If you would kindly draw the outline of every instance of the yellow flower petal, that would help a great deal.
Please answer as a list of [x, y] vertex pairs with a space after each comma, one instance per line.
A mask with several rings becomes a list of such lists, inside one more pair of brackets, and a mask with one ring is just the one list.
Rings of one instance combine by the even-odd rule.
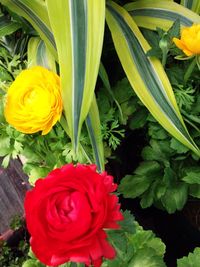
[[173, 41], [179, 49], [181, 49], [187, 56], [196, 55], [200, 54], [200, 26], [199, 24], [197, 25], [194, 24], [193, 26], [183, 28], [181, 32], [181, 36], [180, 40], [176, 38], [173, 38]]
[[42, 130], [42, 134], [46, 134], [50, 131], [53, 126], [60, 118], [63, 108], [61, 95], [60, 84], [60, 80], [58, 75], [40, 66], [37, 66], [30, 69], [22, 71], [16, 79], [12, 84], [8, 90], [7, 95], [7, 99], [5, 107], [5, 117], [8, 123], [9, 123], [18, 130], [24, 133], [29, 133], [29, 134], [37, 132]]

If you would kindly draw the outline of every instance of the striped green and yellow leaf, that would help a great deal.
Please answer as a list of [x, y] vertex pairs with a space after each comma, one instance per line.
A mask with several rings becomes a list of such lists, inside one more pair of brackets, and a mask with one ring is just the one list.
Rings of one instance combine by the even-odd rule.
[[192, 10], [193, 11], [198, 14], [200, 13], [200, 1], [198, 0], [181, 0], [181, 4], [187, 8]]
[[75, 152], [77, 149], [79, 137], [82, 124], [88, 114], [92, 101], [99, 68], [103, 39], [105, 15], [105, 0], [85, 0], [81, 1], [77, 0], [72, 1], [68, 0], [46, 0], [51, 26], [53, 31], [58, 53], [58, 58], [59, 62], [62, 88], [62, 93], [64, 104], [64, 109], [68, 123], [70, 134]]
[[[0, 2], [7, 7], [13, 12], [14, 12], [28, 20], [37, 31], [40, 36], [44, 41], [46, 46], [52, 55], [47, 55], [52, 59], [57, 57], [57, 53], [55, 41], [50, 25], [47, 7], [45, 3], [38, 0], [29, 1], [25, 0], [23, 1], [19, 0], [13, 1], [15, 0], [0, 0]], [[40, 47], [39, 51], [43, 50], [45, 45], [38, 41], [30, 41], [33, 42], [29, 44], [29, 50], [34, 50], [38, 46]], [[98, 63], [98, 59], [95, 63], [95, 56], [88, 53], [90, 68], [96, 70]], [[62, 100], [65, 102], [65, 106], [70, 106], [74, 99], [66, 97]], [[95, 18], [96, 13], [93, 14], [92, 9], [95, 5], [91, 5], [89, 14], [90, 14], [90, 21]], [[101, 33], [95, 41], [95, 45], [98, 44], [98, 40], [101, 41], [103, 33], [103, 27], [99, 29]], [[91, 39], [88, 46], [91, 51], [92, 42], [95, 37], [90, 33], [90, 36], [87, 37]], [[99, 10], [99, 15], [101, 17], [100, 11], [103, 12], [102, 21], [105, 20], [105, 6]], [[95, 26], [97, 29], [97, 23], [99, 27], [99, 23], [97, 16], [96, 24], [90, 23], [90, 31], [93, 32], [91, 28]], [[96, 145], [96, 151], [98, 151], [102, 145], [100, 145], [100, 140]], [[97, 129], [100, 129], [100, 124], [97, 128], [97, 120], [95, 125], [96, 129], [93, 133], [97, 133]], [[67, 42], [65, 48], [69, 50], [70, 44]], [[34, 62], [30, 63], [31, 60], [37, 60], [30, 57], [29, 63], [34, 65]], [[101, 163], [103, 160], [100, 151], [99, 156]], [[85, 106], [86, 104], [89, 110], [89, 102], [85, 101]], [[94, 141], [99, 138], [93, 138], [93, 146], [95, 146]], [[68, 67], [69, 59], [64, 66]], [[66, 127], [64, 127], [68, 129], [68, 134], [71, 134], [67, 125]], [[65, 16], [64, 20], [68, 19]], [[45, 62], [39, 62], [42, 64]], [[79, 105], [83, 105], [80, 102]], [[67, 115], [67, 121], [69, 118]], [[88, 127], [88, 132], [90, 129]], [[99, 170], [101, 167], [99, 165]], [[82, 50], [81, 43], [80, 45]], [[93, 16], [91, 16], [92, 12]], [[55, 2], [54, 5], [55, 8]]]
[[[97, 167], [99, 171], [104, 171], [104, 156], [102, 138], [101, 133], [99, 113], [95, 97], [94, 98], [91, 105], [90, 110], [86, 119], [86, 124], [90, 138], [93, 149], [94, 159], [92, 160], [88, 155], [81, 143], [80, 148], [88, 161], [91, 162], [96, 162]], [[28, 47], [28, 67], [39, 65], [47, 68], [52, 71], [56, 72], [55, 58], [49, 52], [44, 43], [39, 37], [33, 37], [29, 40]], [[66, 121], [62, 115], [62, 117], [60, 122], [63, 127], [69, 136], [69, 130]]]
[[158, 27], [162, 28], [164, 30], [168, 30], [172, 25], [175, 20], [179, 19], [182, 26], [190, 26], [194, 23], [200, 23], [200, 18], [197, 14], [185, 7], [174, 2], [164, 1], [144, 0], [139, 1], [135, 2], [125, 5], [124, 7], [130, 14], [134, 19], [134, 20], [138, 26], [154, 30]]
[[90, 109], [90, 111], [87, 117], [86, 118], [86, 124], [90, 138], [93, 149], [94, 159], [96, 163], [98, 170], [98, 171], [102, 172], [104, 169], [104, 151], [101, 133], [100, 122], [99, 112], [98, 107], [96, 102], [96, 98], [94, 96]]
[[42, 41], [40, 37], [31, 37], [28, 44], [28, 65], [27, 63], [28, 68], [34, 66], [38, 66], [36, 65], [42, 66], [54, 72], [56, 72], [56, 61], [54, 57], [47, 47], [46, 46], [43, 40]]
[[170, 133], [181, 142], [192, 150], [198, 155], [200, 155], [200, 151], [191, 138], [185, 126], [177, 105], [172, 88], [165, 72], [159, 60], [155, 58], [148, 58], [145, 53], [151, 48], [142, 35], [133, 19], [125, 9], [113, 2], [110, 2], [107, 7], [106, 19], [111, 32], [115, 47], [125, 72], [133, 88], [140, 99], [159, 123]]
[[0, 3], [7, 7], [9, 9], [13, 12], [20, 16], [24, 17], [33, 26], [40, 36], [45, 42], [51, 52], [54, 56], [55, 58], [56, 54], [56, 47], [53, 35], [50, 26], [47, 9], [45, 1], [35, 0], [0, 0]]

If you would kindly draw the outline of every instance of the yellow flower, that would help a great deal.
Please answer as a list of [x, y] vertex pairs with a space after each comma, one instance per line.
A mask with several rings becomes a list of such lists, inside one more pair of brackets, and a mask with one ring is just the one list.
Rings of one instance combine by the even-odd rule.
[[195, 24], [192, 26], [183, 28], [181, 32], [181, 36], [180, 40], [176, 38], [173, 38], [173, 41], [179, 49], [180, 49], [188, 56], [196, 55], [200, 54], [200, 24], [196, 25]]
[[63, 108], [61, 95], [60, 84], [60, 79], [58, 75], [40, 66], [36, 66], [26, 70], [23, 70], [12, 84], [8, 90], [6, 102], [5, 107], [5, 117], [8, 123], [15, 127], [18, 131], [29, 134], [37, 132], [42, 130], [42, 136], [48, 133], [60, 118]]

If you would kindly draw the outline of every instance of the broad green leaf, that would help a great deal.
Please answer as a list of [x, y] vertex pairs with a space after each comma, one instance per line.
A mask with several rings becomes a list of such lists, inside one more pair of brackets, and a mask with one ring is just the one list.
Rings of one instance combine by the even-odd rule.
[[182, 154], [188, 152], [188, 148], [186, 147], [182, 144], [176, 139], [172, 138], [170, 142], [170, 147], [174, 149], [178, 154]]
[[200, 1], [198, 0], [181, 0], [181, 4], [187, 8], [193, 11], [198, 14], [200, 13]]
[[129, 264], [128, 267], [166, 267], [166, 266], [163, 260], [160, 256], [156, 255], [153, 249], [149, 248], [146, 248], [139, 250], [133, 258]]
[[156, 174], [154, 173], [160, 170], [160, 165], [155, 161], [145, 161], [140, 163], [139, 168], [138, 166], [134, 172], [135, 174], [144, 176], [148, 177], [149, 175]]
[[170, 214], [175, 212], [177, 210], [181, 210], [185, 204], [187, 200], [188, 192], [188, 188], [187, 184], [183, 183], [174, 183], [174, 186], [169, 188], [161, 199], [163, 205]]
[[5, 36], [11, 34], [17, 30], [21, 27], [20, 24], [7, 18], [7, 16], [6, 16], [1, 13], [0, 14], [0, 37]]
[[0, 136], [0, 157], [3, 157], [10, 153], [12, 151], [10, 141], [10, 137], [6, 136]]
[[195, 168], [191, 168], [191, 170], [187, 171], [186, 177], [185, 175], [182, 179], [182, 180], [189, 184], [199, 184], [200, 186], [200, 167], [193, 167]]
[[150, 230], [143, 230], [143, 228], [142, 227], [137, 225], [137, 222], [135, 222], [136, 226], [136, 231], [135, 235], [129, 235], [129, 238], [136, 252], [139, 251], [141, 250], [139, 249], [149, 248], [154, 249], [153, 254], [160, 256], [164, 256], [163, 255], [165, 252], [165, 246], [161, 239], [155, 236], [155, 234]]
[[46, 0], [51, 25], [54, 35], [58, 53], [58, 59], [60, 67], [61, 82], [62, 88], [62, 94], [64, 105], [64, 109], [68, 124], [70, 134], [75, 152], [77, 151], [81, 127], [83, 122], [88, 114], [93, 99], [95, 86], [98, 73], [103, 40], [105, 13], [105, 0], [86, 0], [80, 1], [76, 0], [72, 1], [68, 0]]
[[33, 37], [29, 40], [28, 47], [28, 68], [30, 68], [32, 66], [42, 66], [52, 71], [56, 72], [56, 63], [55, 59], [48, 49], [43, 41], [38, 37]]
[[146, 146], [142, 151], [142, 157], [146, 160], [155, 160], [159, 162], [163, 162], [168, 163], [170, 157], [174, 154], [174, 150], [172, 150], [169, 146], [169, 142], [165, 140], [158, 141], [153, 139], [151, 140], [150, 141], [150, 146]]
[[200, 248], [199, 247], [195, 248], [195, 249], [193, 253], [189, 253], [189, 255], [177, 260], [177, 267], [199, 267], [200, 265]]
[[125, 198], [134, 198], [139, 196], [147, 190], [150, 185], [152, 181], [152, 177], [149, 177], [137, 175], [126, 175], [121, 181], [121, 182], [118, 189], [120, 193], [122, 193]]
[[13, 12], [23, 17], [30, 22], [45, 42], [53, 55], [56, 57], [56, 47], [53, 35], [51, 31], [48, 15], [47, 9], [45, 1], [37, 0], [0, 0], [0, 4], [1, 3], [8, 8]]
[[128, 233], [133, 234], [134, 234], [136, 230], [135, 227], [135, 223], [133, 215], [129, 212], [131, 211], [126, 210], [123, 212], [124, 220], [118, 222], [118, 223], [120, 226], [120, 230], [121, 230]]
[[104, 169], [104, 154], [102, 138], [101, 134], [100, 121], [98, 108], [95, 97], [94, 98], [91, 105], [90, 110], [87, 117], [86, 118], [86, 124], [87, 128], [90, 138], [93, 149], [94, 156], [96, 164], [98, 168], [98, 170], [102, 172]]
[[129, 122], [129, 127], [134, 130], [135, 129], [142, 128], [145, 124], [147, 122], [148, 112], [146, 109], [146, 108], [141, 107], [141, 109], [137, 110], [131, 117], [130, 124]]
[[[190, 10], [174, 2], [164, 1], [145, 0], [141, 0], [136, 2], [125, 5], [125, 8], [130, 14], [134, 19], [138, 26], [154, 30], [159, 27], [167, 31], [172, 25], [175, 20], [180, 19], [181, 26], [190, 26], [194, 23], [200, 23], [200, 17], [196, 14]], [[200, 3], [199, 0], [196, 1]]]
[[140, 99], [159, 123], [172, 135], [185, 145], [195, 152], [199, 157], [200, 153], [198, 148], [188, 133], [178, 108], [172, 88], [165, 72], [159, 60], [155, 58], [148, 58], [145, 53], [151, 48], [142, 35], [137, 26], [127, 11], [113, 2], [112, 2], [107, 5], [107, 10], [106, 19], [111, 32], [115, 47], [125, 72], [133, 88]]
[[38, 266], [36, 260], [30, 259], [28, 260], [27, 260], [23, 263], [22, 267], [37, 267]]

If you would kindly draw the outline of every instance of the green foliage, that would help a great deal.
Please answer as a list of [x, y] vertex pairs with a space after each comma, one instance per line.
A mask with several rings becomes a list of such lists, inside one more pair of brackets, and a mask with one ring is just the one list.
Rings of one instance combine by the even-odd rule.
[[10, 228], [15, 231], [16, 230], [23, 226], [24, 224], [24, 222], [22, 218], [20, 217], [22, 216], [16, 215], [12, 218], [10, 225]]
[[[160, 239], [155, 236], [153, 232], [149, 230], [147, 231], [142, 228], [134, 219], [132, 215], [129, 212], [125, 211], [124, 214], [125, 219], [122, 226], [121, 223], [121, 229], [117, 231], [108, 231], [109, 240], [116, 250], [118, 256], [112, 261], [107, 260], [103, 263], [102, 267], [113, 267], [117, 266], [122, 267], [122, 266], [137, 267], [141, 266], [150, 267], [148, 266], [157, 267], [166, 266], [163, 260], [163, 258], [165, 251], [165, 246]], [[126, 225], [126, 227], [123, 226]]]
[[144, 33], [145, 36], [152, 46], [152, 47], [147, 53], [147, 55], [151, 57], [153, 56], [158, 58], [162, 60], [163, 67], [164, 66], [165, 66], [170, 49], [171, 50], [176, 50], [175, 46], [172, 41], [173, 37], [179, 37], [180, 35], [180, 20], [176, 20], [173, 24], [171, 28], [166, 32], [162, 29], [161, 28], [157, 28], [157, 35], [154, 33], [153, 32], [145, 30]]
[[111, 149], [115, 150], [120, 144], [122, 139], [125, 135], [125, 125], [127, 124], [129, 116], [135, 111], [135, 107], [133, 104], [134, 94], [132, 89], [127, 79], [125, 78], [120, 81], [118, 81], [116, 85], [112, 88], [112, 94], [108, 92], [107, 88], [101, 88], [97, 95], [97, 101], [99, 108], [101, 123], [102, 133], [103, 139]]
[[[199, 162], [199, 158], [190, 152], [188, 148], [172, 137], [159, 125], [151, 115], [146, 115], [144, 107], [136, 105], [136, 111], [132, 114], [133, 122], [131, 118], [130, 128], [134, 130], [140, 127], [147, 127], [147, 133], [146, 137], [149, 143], [143, 149], [141, 154], [143, 159], [132, 175], [127, 175], [122, 179], [119, 187], [119, 191], [125, 197], [129, 198], [141, 197], [140, 205], [144, 208], [148, 207], [153, 204], [160, 208], [164, 209], [171, 213], [182, 209], [186, 202], [189, 196], [200, 198], [200, 190], [199, 179], [200, 175]], [[173, 87], [178, 105], [190, 130], [192, 136], [198, 145], [200, 142], [200, 131], [199, 127], [200, 121], [200, 111], [199, 106], [200, 102], [199, 91], [199, 85], [200, 81], [197, 68], [194, 71], [188, 80], [187, 83], [183, 84], [183, 76], [189, 66], [190, 62], [180, 61], [175, 61], [174, 58], [176, 51], [171, 41], [172, 37], [179, 35], [179, 22], [177, 21], [167, 33], [160, 29], [157, 29], [157, 34], [153, 32], [144, 30], [144, 33], [151, 43], [153, 49], [149, 52], [149, 56], [157, 56], [162, 58], [163, 53], [158, 54], [158, 46], [164, 35], [168, 39], [166, 69], [169, 78]]]
[[177, 260], [177, 267], [199, 267], [200, 257], [200, 248], [195, 248], [194, 252], [193, 253], [189, 253], [189, 255]]
[[0, 247], [0, 259], [1, 267], [17, 267], [22, 266], [22, 264], [26, 258], [29, 246], [28, 245], [24, 240], [20, 241], [18, 248], [14, 250], [12, 249], [5, 243]]

